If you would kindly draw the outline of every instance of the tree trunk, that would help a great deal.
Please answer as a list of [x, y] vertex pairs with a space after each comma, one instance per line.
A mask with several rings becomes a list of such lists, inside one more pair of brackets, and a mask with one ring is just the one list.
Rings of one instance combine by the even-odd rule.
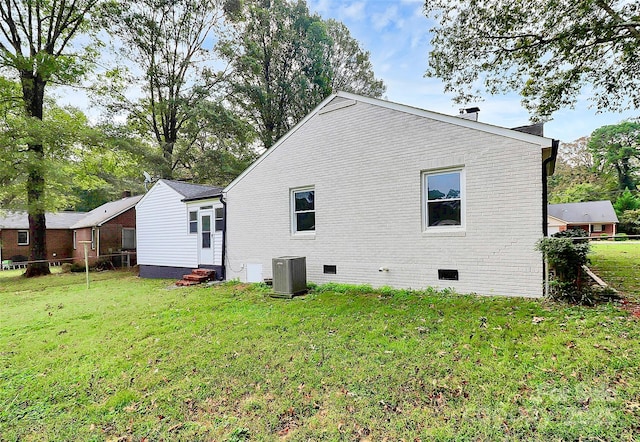
[[163, 163], [161, 166], [161, 178], [166, 179], [173, 179], [173, 152], [175, 144], [175, 140], [166, 140], [162, 143]]
[[[45, 201], [44, 197], [45, 187], [44, 164], [44, 149], [42, 143], [28, 144], [29, 160], [29, 166], [27, 182], [27, 194], [30, 250], [29, 261], [25, 276], [30, 277], [50, 274], [49, 265], [47, 259], [46, 236]], [[21, 82], [26, 113], [30, 117], [42, 120], [43, 112], [44, 92], [46, 81], [39, 76], [24, 70], [21, 74]]]

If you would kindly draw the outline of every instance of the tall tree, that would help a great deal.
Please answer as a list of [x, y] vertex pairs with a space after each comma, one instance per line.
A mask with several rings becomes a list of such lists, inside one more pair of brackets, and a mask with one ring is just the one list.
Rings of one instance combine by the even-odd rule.
[[[27, 117], [39, 121], [43, 120], [43, 111], [46, 86], [51, 82], [64, 83], [72, 83], [82, 76], [87, 66], [84, 50], [76, 52], [71, 46], [73, 39], [84, 30], [90, 12], [99, 0], [76, 0], [69, 2], [62, 0], [5, 0], [0, 3], [0, 67], [19, 79], [21, 87], [23, 108]], [[26, 189], [30, 239], [30, 263], [26, 272], [26, 276], [35, 276], [50, 273], [46, 257], [46, 242], [44, 145], [35, 137], [27, 145], [28, 162], [23, 163], [27, 173]]]
[[179, 163], [176, 170], [180, 175], [196, 182], [224, 186], [234, 179], [256, 159], [257, 155], [254, 146], [256, 135], [251, 125], [236, 114], [220, 104], [209, 101], [203, 101], [196, 106], [196, 117], [188, 120], [184, 127], [184, 136], [178, 142], [176, 146], [176, 157]]
[[569, 143], [562, 143], [559, 151], [554, 174], [550, 177], [548, 182], [549, 202], [553, 204], [561, 203], [605, 200], [615, 198], [617, 186], [615, 176], [605, 171], [599, 171], [594, 168], [594, 162], [592, 154], [588, 147], [589, 137], [583, 137]]
[[[71, 107], [59, 107], [48, 98], [45, 102], [42, 120], [27, 118], [22, 107], [7, 108], [0, 105], [0, 178], [0, 206], [4, 209], [23, 210], [27, 205], [28, 165], [31, 160], [29, 145], [36, 143], [43, 145], [42, 169], [45, 182], [43, 204], [47, 211], [74, 208], [78, 210], [90, 210], [119, 194], [124, 190], [142, 190], [142, 178], [139, 173], [140, 151], [135, 142], [107, 127], [90, 125], [88, 118], [78, 109]], [[91, 193], [102, 193], [106, 199], [92, 205], [86, 205], [82, 198]]]
[[331, 40], [331, 48], [329, 58], [329, 64], [332, 70], [331, 85], [332, 91], [340, 91], [351, 92], [375, 98], [382, 96], [386, 89], [383, 81], [375, 77], [372, 64], [370, 60], [370, 53], [362, 48], [359, 42], [351, 36], [349, 29], [341, 22], [329, 18], [325, 23], [326, 31]]
[[107, 98], [107, 106], [113, 112], [124, 112], [134, 127], [154, 138], [161, 152], [161, 163], [156, 165], [159, 176], [172, 179], [174, 170], [180, 162], [174, 151], [184, 125], [194, 114], [197, 103], [211, 98], [222, 76], [210, 68], [216, 60], [212, 48], [213, 33], [219, 24], [225, 9], [233, 6], [230, 1], [224, 4], [217, 0], [141, 0], [136, 2], [112, 2], [105, 9], [105, 16], [109, 32], [113, 38], [121, 43], [117, 52], [133, 67], [127, 71], [118, 60], [118, 65], [109, 71], [101, 83], [100, 95]]
[[246, 3], [232, 26], [234, 32], [222, 39], [218, 46], [221, 56], [232, 64], [230, 101], [254, 125], [264, 148], [268, 148], [333, 91], [334, 86], [367, 95], [380, 96], [384, 91], [384, 85], [374, 77], [368, 55], [348, 33], [347, 29], [334, 22], [325, 22], [317, 15], [311, 15], [304, 0], [254, 0]]
[[588, 85], [598, 109], [616, 110], [640, 107], [640, 7], [637, 2], [621, 0], [526, 0], [517, 1], [425, 0], [425, 14], [436, 19], [427, 75], [444, 79], [446, 91], [456, 92], [457, 102], [468, 102], [480, 95], [483, 90], [492, 94], [515, 90], [522, 95], [524, 104], [539, 117], [546, 117], [559, 109], [573, 104], [583, 87]]
[[640, 179], [638, 172], [640, 168], [640, 122], [625, 121], [619, 124], [604, 126], [595, 130], [591, 136], [588, 146], [592, 153], [597, 167], [602, 171], [606, 171], [611, 168], [615, 170], [618, 180], [618, 187], [620, 191], [627, 189], [635, 191]]

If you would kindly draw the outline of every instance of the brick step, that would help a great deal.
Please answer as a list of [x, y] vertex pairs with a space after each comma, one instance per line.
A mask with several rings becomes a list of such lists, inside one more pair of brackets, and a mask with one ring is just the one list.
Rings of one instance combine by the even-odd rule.
[[190, 286], [199, 285], [200, 283], [201, 282], [184, 280], [180, 280], [175, 283], [176, 286]]
[[191, 274], [183, 275], [183, 280], [198, 282], [206, 282], [209, 278], [209, 276], [204, 275], [192, 274], [194, 273]]
[[215, 277], [215, 270], [207, 269], [201, 268], [203, 269], [196, 269], [192, 270], [192, 274], [200, 275], [205, 276], [212, 279]]

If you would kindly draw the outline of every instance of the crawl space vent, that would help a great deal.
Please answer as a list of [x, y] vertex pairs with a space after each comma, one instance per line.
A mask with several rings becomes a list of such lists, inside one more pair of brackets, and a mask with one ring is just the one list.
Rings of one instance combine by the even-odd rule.
[[448, 269], [439, 269], [438, 272], [438, 279], [441, 280], [458, 280], [459, 278], [458, 274], [458, 270]]

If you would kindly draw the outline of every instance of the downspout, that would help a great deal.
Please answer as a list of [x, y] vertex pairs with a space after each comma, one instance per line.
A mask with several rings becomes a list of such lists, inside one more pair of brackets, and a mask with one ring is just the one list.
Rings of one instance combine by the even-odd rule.
[[220, 194], [220, 201], [223, 206], [223, 224], [221, 253], [222, 275], [221, 273], [222, 280], [226, 280], [226, 267], [225, 263], [226, 257], [226, 251], [227, 217], [227, 204], [224, 198], [224, 194]]
[[551, 162], [556, 160], [557, 155], [559, 147], [559, 140], [554, 139], [552, 142], [552, 151], [550, 157], [544, 160], [542, 164], [542, 213], [543, 217], [542, 222], [542, 230], [544, 238], [548, 235], [548, 223], [547, 219], [548, 215], [548, 185], [547, 181], [548, 175], [548, 166]]
[[[559, 147], [559, 140], [554, 139], [552, 142], [552, 151], [550, 157], [542, 161], [542, 230], [544, 239], [548, 236], [548, 185], [547, 181], [548, 175], [548, 164], [556, 160]], [[549, 296], [549, 272], [547, 260], [543, 258], [543, 273], [544, 295]]]

